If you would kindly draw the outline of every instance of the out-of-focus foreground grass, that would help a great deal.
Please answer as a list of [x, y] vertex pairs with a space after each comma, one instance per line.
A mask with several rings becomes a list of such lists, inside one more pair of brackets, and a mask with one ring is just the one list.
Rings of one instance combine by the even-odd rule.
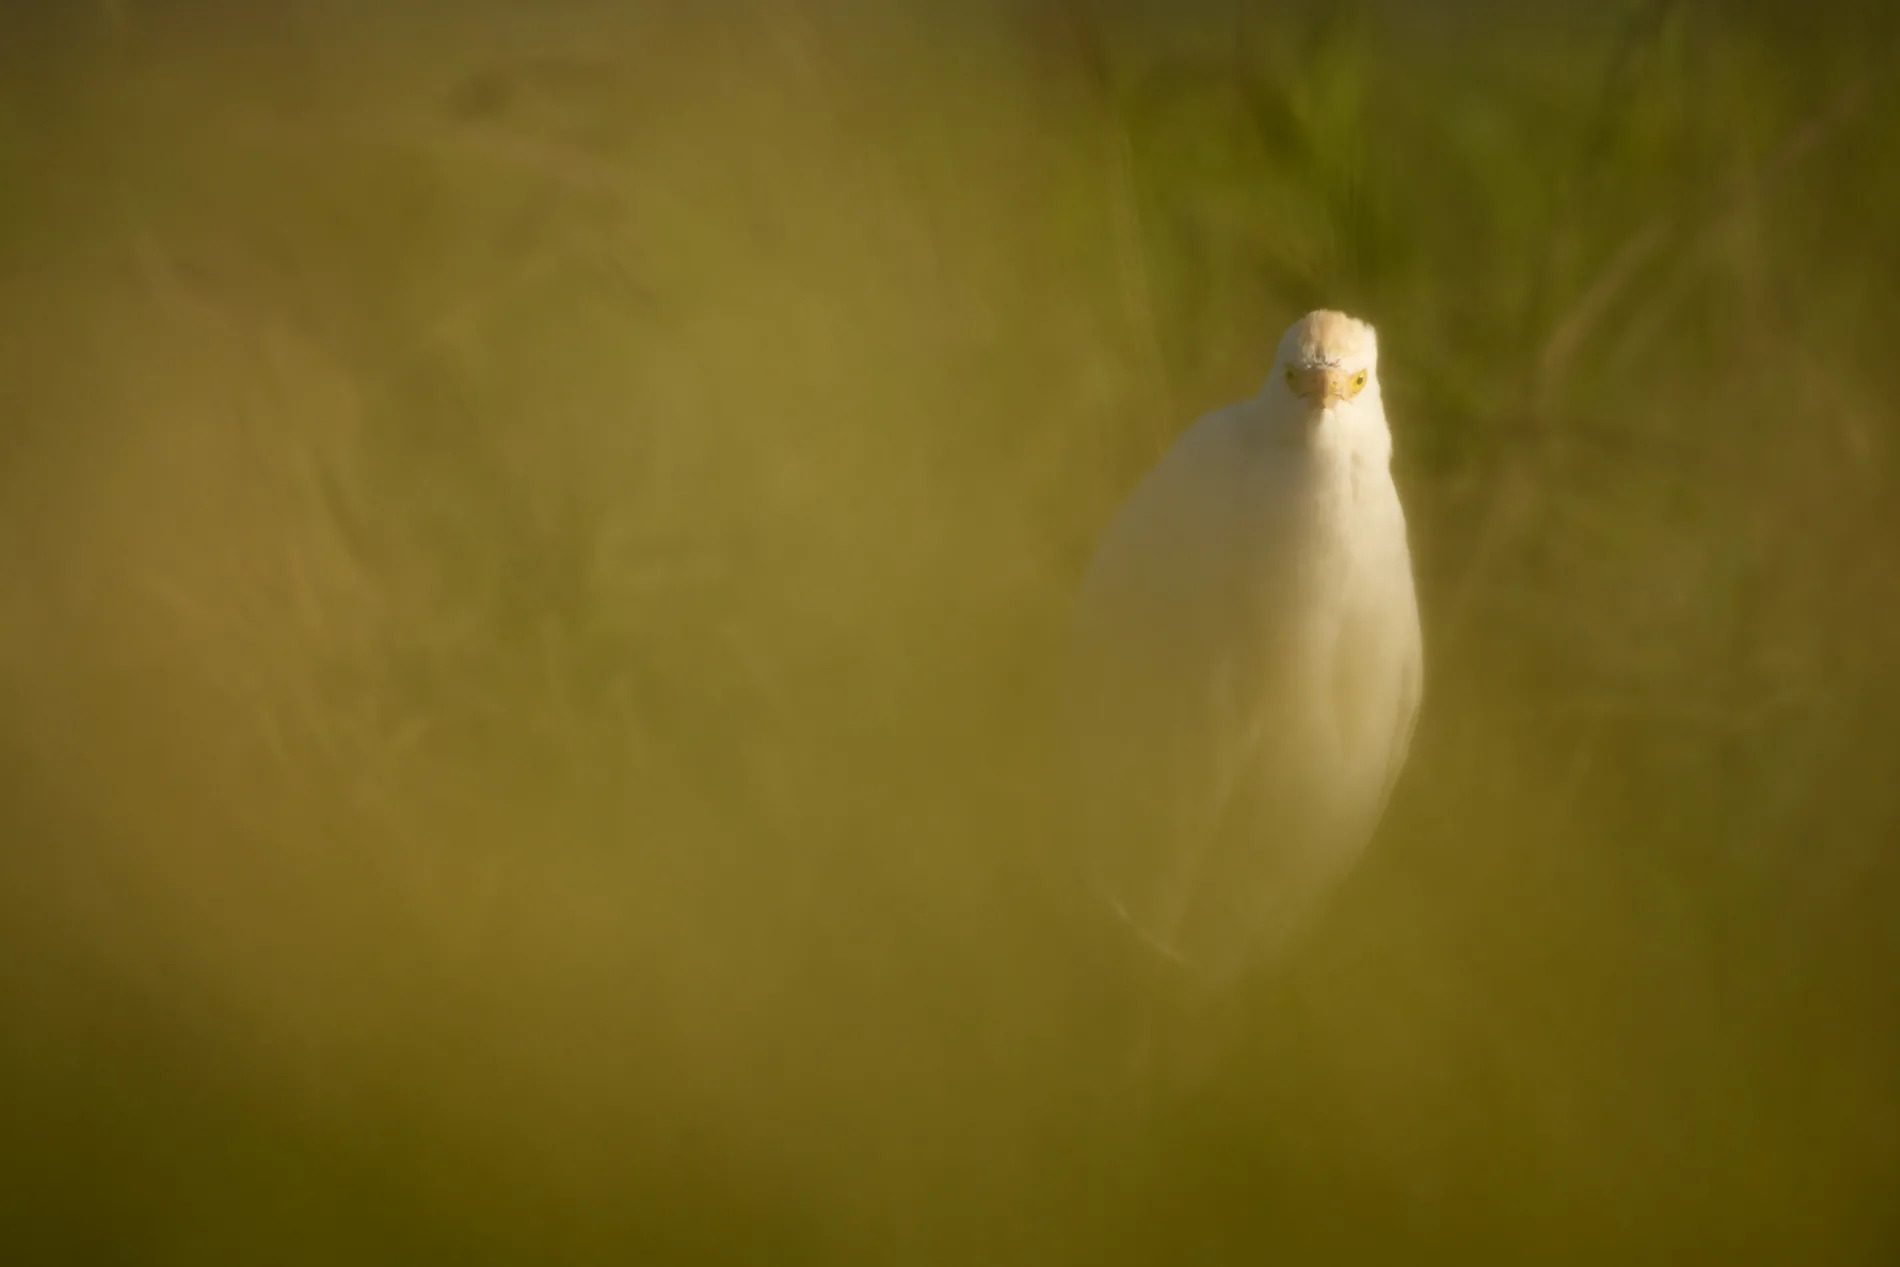
[[[1884, 6], [1656, 3], [1550, 6], [915, 4], [279, 6], [274, 14], [132, 0], [0, 41], [0, 1047], [10, 1262], [1055, 1262], [1628, 1261], [1891, 1262], [1900, 1249], [1900, 741], [1900, 117]], [[1259, 1007], [1259, 1040], [1217, 1103], [1138, 1143], [1090, 1128], [1092, 979], [1052, 877], [1036, 718], [1071, 590], [1106, 514], [1179, 427], [1259, 383], [1283, 325], [1320, 302], [1375, 320], [1426, 604], [1431, 685], [1412, 764], [1376, 852]]]

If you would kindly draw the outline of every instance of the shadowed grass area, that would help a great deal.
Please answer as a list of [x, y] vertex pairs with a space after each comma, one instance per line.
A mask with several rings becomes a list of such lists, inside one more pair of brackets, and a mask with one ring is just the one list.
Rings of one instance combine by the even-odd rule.
[[[0, 961], [11, 1261], [1093, 1263], [1433, 1261], [1890, 1261], [1900, 1166], [1900, 866], [1900, 428], [1896, 22], [1882, 8], [1739, 4], [1158, 6], [992, 0], [951, 13], [845, 3], [278, 8], [125, 2], [67, 14], [0, 50]], [[1109, 982], [1051, 858], [1068, 846], [1045, 773], [1043, 697], [1093, 535], [1178, 429], [1259, 383], [1284, 324], [1321, 302], [1373, 319], [1421, 576], [1430, 679], [1413, 760], [1378, 845], [1315, 937], [1259, 992], [1250, 1044], [1209, 1099], [1138, 1135], [1096, 1099]]]

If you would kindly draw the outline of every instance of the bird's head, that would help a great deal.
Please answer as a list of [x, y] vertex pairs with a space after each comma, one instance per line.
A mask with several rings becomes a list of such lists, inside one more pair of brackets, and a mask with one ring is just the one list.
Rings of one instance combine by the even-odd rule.
[[1281, 392], [1314, 425], [1333, 411], [1360, 401], [1377, 401], [1377, 339], [1370, 324], [1337, 311], [1321, 309], [1306, 314], [1287, 330], [1279, 346], [1268, 392]]

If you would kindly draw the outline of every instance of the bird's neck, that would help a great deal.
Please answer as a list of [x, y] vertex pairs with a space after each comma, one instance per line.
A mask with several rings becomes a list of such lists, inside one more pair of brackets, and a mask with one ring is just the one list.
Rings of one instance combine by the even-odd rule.
[[1338, 453], [1359, 474], [1389, 471], [1392, 444], [1382, 405], [1375, 389], [1336, 411], [1327, 421], [1318, 440]]
[[1269, 399], [1265, 402], [1270, 420], [1267, 429], [1273, 443], [1305, 451], [1321, 471], [1336, 471], [1342, 479], [1376, 478], [1389, 472], [1392, 449], [1391, 438], [1376, 389], [1347, 404], [1337, 407], [1316, 423], [1290, 406], [1290, 402]]

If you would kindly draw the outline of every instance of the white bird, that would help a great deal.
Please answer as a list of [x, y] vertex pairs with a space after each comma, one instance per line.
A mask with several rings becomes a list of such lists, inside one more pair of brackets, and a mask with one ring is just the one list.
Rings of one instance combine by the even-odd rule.
[[1390, 470], [1392, 444], [1380, 395], [1375, 330], [1344, 313], [1320, 309], [1295, 322], [1280, 342], [1273, 370], [1257, 396], [1207, 414], [1182, 435], [1115, 515], [1086, 574], [1076, 616], [1079, 719], [1091, 826], [1080, 843], [1096, 893], [1197, 998], [1218, 999], [1283, 942], [1353, 864], [1376, 827], [1410, 747], [1422, 691], [1422, 645], [1405, 517]]

